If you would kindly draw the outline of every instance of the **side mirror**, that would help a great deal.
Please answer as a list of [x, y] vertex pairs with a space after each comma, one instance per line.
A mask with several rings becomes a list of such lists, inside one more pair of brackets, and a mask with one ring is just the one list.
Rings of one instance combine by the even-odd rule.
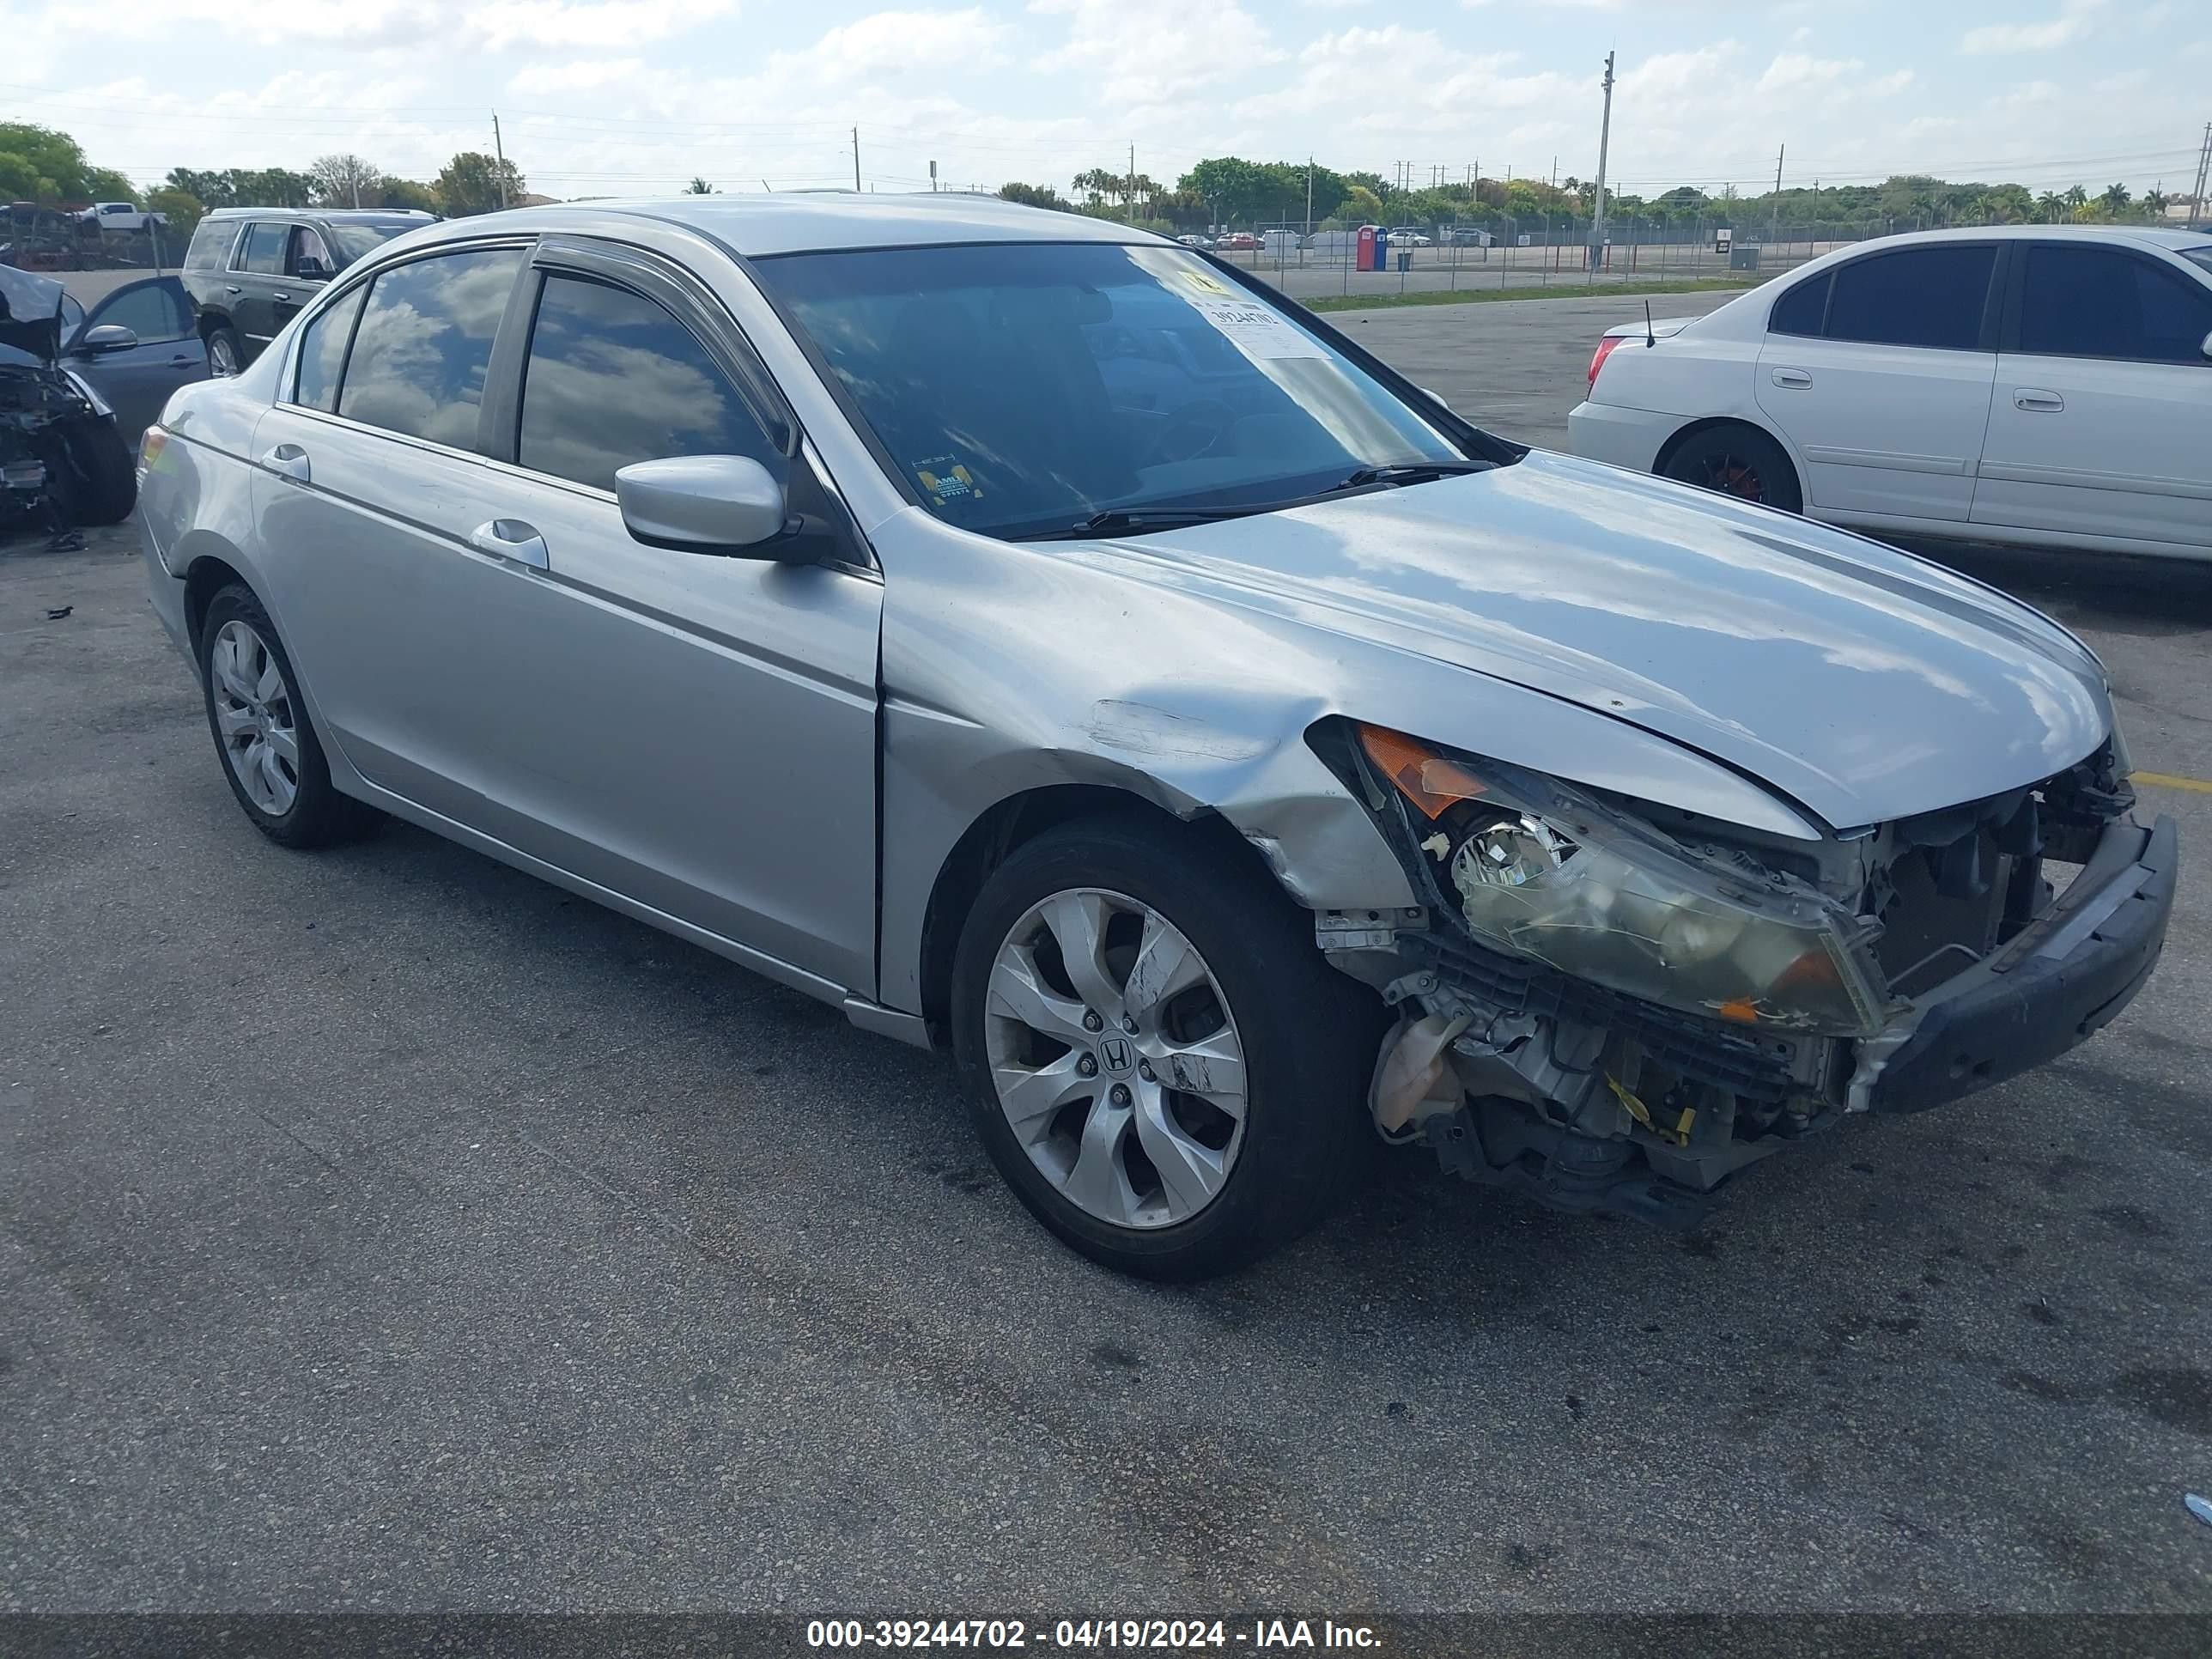
[[96, 325], [86, 331], [78, 343], [77, 349], [88, 355], [117, 351], [137, 346], [139, 340], [134, 331], [125, 325], [112, 324]]
[[1450, 405], [1443, 394], [1429, 387], [1422, 386], [1418, 388], [1427, 397], [1442, 407], [1449, 410]]
[[2212, 359], [2212, 332], [2208, 332], [2201, 344], [2202, 354], [2208, 359]]
[[331, 273], [321, 261], [312, 258], [297, 260], [295, 275], [300, 281], [327, 281]]
[[614, 487], [625, 526], [633, 538], [649, 545], [709, 555], [774, 559], [780, 555], [770, 546], [787, 528], [788, 509], [784, 489], [759, 462], [745, 456], [712, 455], [663, 459], [629, 464], [617, 471]]

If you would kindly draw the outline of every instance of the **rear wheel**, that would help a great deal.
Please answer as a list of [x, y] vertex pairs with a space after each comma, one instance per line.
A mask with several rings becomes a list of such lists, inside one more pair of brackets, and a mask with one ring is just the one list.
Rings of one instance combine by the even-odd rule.
[[205, 341], [210, 376], [214, 378], [233, 377], [240, 373], [243, 366], [243, 358], [238, 337], [228, 325], [219, 325], [209, 331]]
[[1796, 471], [1785, 450], [1768, 434], [1744, 423], [1729, 423], [1698, 431], [1674, 447], [1659, 470], [1663, 477], [1794, 513], [1802, 511], [1802, 496]]
[[198, 648], [208, 720], [232, 791], [254, 825], [279, 844], [303, 849], [347, 839], [374, 818], [374, 809], [336, 790], [289, 660], [270, 619], [249, 588], [234, 582], [213, 595], [201, 623]]
[[1310, 1228], [1366, 1165], [1363, 1089], [1383, 1022], [1373, 994], [1329, 968], [1314, 945], [1310, 919], [1231, 848], [1208, 843], [1189, 831], [1133, 817], [1072, 823], [1023, 847], [990, 877], [967, 920], [956, 958], [952, 1001], [954, 1048], [977, 1129], [1001, 1173], [1039, 1220], [1081, 1253], [1118, 1270], [1164, 1279], [1198, 1278], [1237, 1267]]

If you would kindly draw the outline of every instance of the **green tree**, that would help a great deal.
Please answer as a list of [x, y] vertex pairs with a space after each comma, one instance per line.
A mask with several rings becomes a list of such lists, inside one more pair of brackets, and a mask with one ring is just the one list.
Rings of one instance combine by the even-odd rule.
[[701, 176], [695, 175], [689, 185], [685, 188], [684, 193], [702, 196], [713, 193], [713, 186]]
[[2115, 216], [2127, 210], [2132, 201], [2131, 193], [2124, 183], [2114, 183], [2106, 188], [2098, 198], [2100, 204], [2106, 211]]
[[1383, 204], [1375, 191], [1364, 185], [1352, 185], [1335, 206], [1331, 216], [1350, 225], [1380, 223], [1383, 215]]
[[165, 186], [147, 193], [144, 204], [149, 210], [164, 215], [167, 223], [165, 239], [179, 253], [208, 210], [198, 198], [184, 191]]
[[44, 202], [87, 202], [95, 199], [94, 181], [106, 181], [121, 186], [110, 194], [109, 200], [135, 195], [127, 180], [108, 170], [90, 168], [76, 140], [59, 131], [34, 124], [0, 122], [0, 197]]
[[2069, 210], [2077, 210], [2086, 205], [2088, 199], [2085, 188], [2078, 184], [2068, 189], [2063, 197], [2064, 205]]
[[379, 183], [377, 205], [386, 209], [422, 210], [435, 213], [442, 211], [441, 204], [433, 187], [416, 181], [386, 174]]
[[307, 172], [320, 204], [343, 208], [378, 206], [384, 174], [380, 169], [356, 153], [334, 153], [319, 156], [310, 166]]
[[1037, 208], [1067, 211], [1071, 204], [1049, 185], [1035, 185], [1011, 181], [1001, 186], [997, 193], [1002, 199]]
[[234, 174], [229, 172], [177, 167], [169, 170], [165, 186], [191, 195], [209, 209], [240, 205], [236, 198]]
[[482, 152], [461, 152], [453, 156], [438, 175], [434, 186], [448, 216], [459, 217], [498, 210], [503, 199], [511, 203], [526, 192], [525, 179], [512, 162], [501, 162]]

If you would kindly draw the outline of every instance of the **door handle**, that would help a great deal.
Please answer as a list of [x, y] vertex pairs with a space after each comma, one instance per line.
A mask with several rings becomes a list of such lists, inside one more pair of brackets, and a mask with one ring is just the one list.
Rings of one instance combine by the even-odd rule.
[[278, 444], [264, 453], [260, 460], [265, 468], [300, 483], [306, 483], [311, 481], [311, 467], [307, 452], [300, 446], [289, 442]]
[[2013, 398], [2015, 407], [2024, 411], [2037, 412], [2057, 412], [2064, 410], [2063, 398], [2057, 392], [2037, 388], [2022, 387], [2014, 389]]
[[509, 519], [497, 519], [478, 526], [471, 534], [468, 544], [475, 550], [542, 571], [550, 570], [549, 551], [542, 535], [527, 522]]
[[189, 366], [201, 360], [187, 355], [177, 355], [168, 360], [170, 366]]
[[225, 284], [225, 291], [232, 295], [237, 295], [242, 292], [241, 285], [231, 284]]
[[1808, 389], [1813, 384], [1813, 378], [1809, 372], [1799, 368], [1778, 368], [1771, 372], [1772, 384], [1778, 387], [1790, 389]]
[[278, 291], [272, 295], [274, 301], [280, 302], [289, 301], [289, 296], [288, 292]]

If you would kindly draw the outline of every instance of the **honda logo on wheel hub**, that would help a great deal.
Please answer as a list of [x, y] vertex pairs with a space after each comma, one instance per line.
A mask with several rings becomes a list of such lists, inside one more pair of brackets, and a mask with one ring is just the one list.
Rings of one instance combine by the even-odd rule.
[[1117, 1036], [1107, 1038], [1100, 1043], [1098, 1050], [1102, 1067], [1111, 1076], [1125, 1075], [1133, 1069], [1134, 1060], [1133, 1047], [1126, 1039]]

